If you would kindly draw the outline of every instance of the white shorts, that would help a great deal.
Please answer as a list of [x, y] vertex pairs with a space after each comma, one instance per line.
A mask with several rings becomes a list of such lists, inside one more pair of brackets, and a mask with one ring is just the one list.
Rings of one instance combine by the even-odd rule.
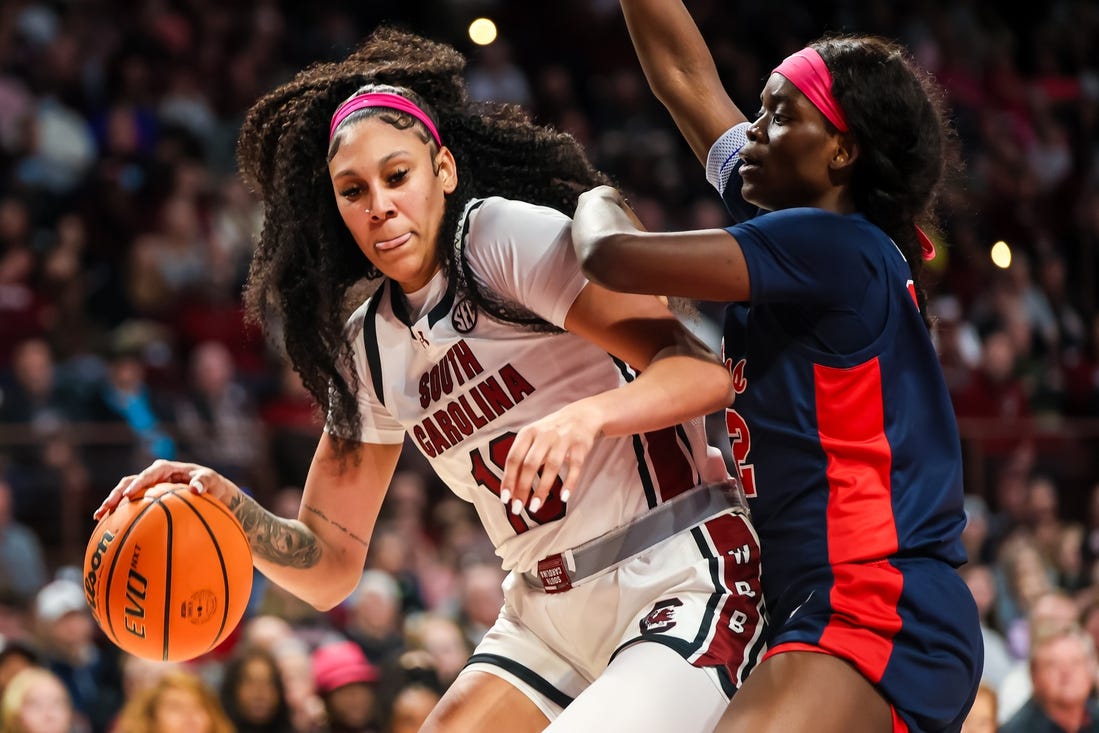
[[[625, 649], [640, 642], [653, 642], [676, 652], [660, 656], [668, 664], [692, 671], [686, 678], [696, 685], [703, 675], [711, 681], [715, 723], [733, 693], [765, 651], [764, 610], [759, 577], [759, 541], [743, 510], [737, 507], [659, 543], [620, 564], [588, 578], [564, 592], [547, 593], [514, 571], [504, 581], [505, 602], [499, 617], [472, 655], [466, 669], [488, 672], [505, 679], [526, 694], [552, 721], [599, 678]], [[629, 700], [606, 701], [608, 705], [634, 707], [649, 700], [656, 706], [693, 704], [688, 697], [668, 688], [659, 670], [645, 669], [651, 687], [669, 694], [650, 696], [633, 687]]]

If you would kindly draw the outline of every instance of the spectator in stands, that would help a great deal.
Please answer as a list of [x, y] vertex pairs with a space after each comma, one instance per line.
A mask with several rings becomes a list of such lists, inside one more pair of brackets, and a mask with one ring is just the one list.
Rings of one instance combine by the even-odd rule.
[[182, 451], [194, 459], [202, 461], [244, 486], [255, 486], [259, 477], [265, 437], [250, 394], [236, 379], [236, 368], [230, 350], [221, 342], [207, 341], [198, 345], [190, 356], [188, 393], [176, 404], [175, 413]]
[[1034, 607], [1038, 600], [1056, 590], [1052, 568], [1032, 536], [1025, 532], [1018, 532], [1005, 542], [998, 557], [997, 577], [1001, 591], [997, 597], [996, 617], [1007, 638], [1012, 655], [1019, 660], [1025, 658], [1027, 653], [1026, 628]]
[[42, 336], [45, 331], [43, 312], [45, 303], [34, 282], [38, 265], [33, 246], [33, 231], [29, 202], [22, 197], [0, 194], [0, 367], [10, 364], [16, 345], [30, 338]]
[[1019, 355], [1010, 335], [1004, 328], [987, 333], [983, 339], [980, 366], [970, 372], [965, 380], [957, 385], [951, 394], [958, 419], [975, 418], [984, 419], [983, 429], [990, 435], [981, 441], [985, 454], [998, 463], [1019, 444], [1025, 433], [1024, 428], [1031, 412], [1027, 394], [1015, 371]]
[[275, 390], [260, 399], [260, 414], [269, 435], [268, 443], [273, 463], [274, 481], [277, 486], [303, 486], [314, 451], [317, 438], [323, 426], [323, 420], [316, 403], [305, 388], [299, 375], [288, 361], [279, 361], [276, 368]]
[[532, 96], [528, 80], [524, 71], [514, 62], [514, 54], [510, 43], [502, 39], [479, 48], [467, 72], [467, 78], [470, 96], [477, 101], [489, 101], [509, 103], [530, 107], [532, 102]]
[[294, 733], [284, 682], [276, 658], [270, 651], [258, 646], [242, 646], [237, 648], [225, 666], [220, 686], [220, 698], [227, 715], [236, 727], [236, 733]]
[[96, 483], [101, 484], [130, 466], [136, 466], [155, 458], [172, 459], [177, 453], [176, 442], [165, 429], [174, 419], [168, 399], [148, 383], [144, 351], [157, 336], [158, 331], [144, 323], [130, 322], [117, 328], [112, 334], [105, 377], [90, 397], [84, 411], [84, 420], [122, 429], [132, 435], [132, 440], [108, 451], [101, 445], [87, 455], [95, 469]]
[[163, 675], [184, 669], [186, 662], [154, 660], [122, 652], [119, 659], [119, 665], [121, 672], [121, 686], [123, 703], [136, 697], [155, 685]]
[[379, 671], [364, 656], [360, 647], [352, 641], [343, 640], [323, 642], [313, 653], [312, 660], [316, 690], [324, 702], [327, 720], [324, 733], [379, 733], [376, 687], [379, 680]]
[[347, 619], [344, 632], [361, 647], [372, 664], [383, 668], [406, 649], [402, 630], [403, 618], [401, 610], [401, 596], [399, 584], [389, 574], [379, 570], [365, 570], [356, 589], [343, 604], [347, 610]]
[[1033, 688], [1032, 697], [1000, 728], [1000, 733], [1033, 733], [1058, 730], [1074, 733], [1094, 733], [1099, 730], [1099, 702], [1095, 700], [1096, 677], [1099, 667], [1091, 637], [1078, 626], [1051, 623], [1037, 625], [1034, 630], [1030, 655], [1030, 672]]
[[32, 604], [23, 600], [9, 588], [0, 586], [0, 635], [6, 643], [31, 641], [33, 637], [32, 622], [30, 611]]
[[961, 733], [997, 733], [998, 729], [997, 716], [997, 696], [994, 687], [982, 683], [979, 688], [973, 704], [961, 728]]
[[444, 692], [430, 654], [423, 650], [411, 650], [404, 653], [386, 668], [382, 670], [382, 679], [379, 689], [379, 699], [384, 733], [417, 733]]
[[998, 688], [998, 719], [1002, 724], [1024, 705], [1033, 692], [1031, 664], [1033, 653], [1033, 639], [1043, 628], [1072, 626], [1078, 624], [1080, 619], [1080, 608], [1070, 595], [1059, 589], [1052, 589], [1041, 594], [1033, 601], [1024, 625], [1016, 629], [1015, 645], [1020, 657], [1004, 676]]
[[16, 345], [13, 352], [11, 366], [11, 378], [0, 383], [0, 425], [20, 425], [34, 432], [47, 430], [71, 420], [76, 406], [57, 378], [53, 354], [49, 344], [44, 338], [31, 338]]
[[[1099, 312], [1089, 319], [1084, 340], [1078, 347], [1067, 349], [1063, 355], [1061, 364], [1065, 383], [1065, 415], [1079, 417], [1099, 416]], [[1099, 206], [1099, 195], [1095, 203]]]
[[471, 647], [475, 647], [498, 618], [504, 599], [501, 589], [504, 574], [496, 564], [475, 561], [465, 565], [460, 569], [456, 616]]
[[990, 563], [994, 560], [995, 548], [991, 534], [991, 514], [986, 501], [983, 497], [968, 493], [965, 498], [965, 504], [966, 524], [962, 538], [966, 548], [970, 563]]
[[1060, 559], [1060, 547], [1065, 524], [1060, 515], [1060, 494], [1054, 477], [1047, 472], [1035, 471], [1026, 480], [1026, 530], [1034, 540], [1055, 575], [1054, 581], [1064, 586], [1064, 578], [1059, 577], [1057, 565]]
[[441, 693], [436, 689], [423, 684], [415, 683], [410, 683], [399, 690], [393, 700], [388, 723], [384, 729], [384, 733], [417, 733], [441, 697]]
[[450, 687], [466, 664], [473, 649], [460, 624], [447, 614], [436, 612], [427, 612], [414, 615], [408, 618], [405, 624], [406, 643], [409, 649], [422, 649], [430, 655], [432, 666], [436, 672], [440, 684], [444, 690]]
[[295, 635], [276, 642], [271, 649], [278, 662], [285, 684], [288, 703], [291, 709], [291, 717], [296, 730], [311, 733], [321, 730], [326, 716], [324, 704], [316, 689], [310, 646], [299, 636]]
[[61, 680], [54, 673], [39, 667], [30, 667], [16, 674], [4, 689], [3, 695], [0, 699], [0, 733], [83, 733], [88, 729], [80, 727], [74, 716], [72, 701], [68, 692]]
[[9, 682], [19, 673], [28, 668], [35, 668], [41, 666], [40, 656], [37, 650], [30, 642], [15, 638], [4, 638], [0, 645], [0, 695], [2, 695]]
[[[0, 435], [7, 433], [14, 442], [8, 450], [9, 462], [0, 452], [0, 461], [15, 493], [11, 510], [22, 522], [38, 533], [40, 539], [55, 544], [60, 544], [65, 518], [54, 509], [58, 505], [70, 505], [66, 489], [78, 483], [82, 467], [70, 465], [77, 459], [68, 440], [67, 428], [78, 412], [79, 400], [71, 385], [65, 386], [56, 369], [51, 346], [42, 338], [31, 338], [18, 344], [14, 350], [10, 379], [0, 383]], [[0, 437], [1, 446], [6, 440]]]
[[401, 604], [401, 613], [407, 614], [425, 610], [426, 604], [414, 564], [415, 558], [413, 545], [414, 537], [407, 536], [398, 526], [387, 520], [379, 520], [371, 540], [371, 544], [366, 563], [367, 569], [384, 572], [396, 581], [400, 590]]
[[1014, 664], [1005, 639], [995, 623], [994, 612], [996, 596], [996, 586], [994, 573], [989, 566], [970, 562], [959, 570], [974, 597], [981, 620], [981, 630], [985, 653], [981, 681], [993, 689], [997, 689]]
[[169, 196], [161, 205], [155, 229], [137, 238], [131, 251], [129, 267], [128, 293], [139, 314], [148, 317], [161, 317], [169, 319], [177, 314], [187, 298], [193, 297], [211, 284], [211, 241], [196, 200], [180, 191]]
[[11, 485], [0, 471], [0, 586], [11, 590], [23, 602], [29, 602], [48, 579], [45, 553], [38, 535], [12, 515], [14, 498]]
[[43, 664], [63, 681], [71, 696], [77, 717], [87, 723], [94, 733], [104, 733], [117, 710], [122, 696], [118, 654], [117, 648], [102, 641], [88, 608], [81, 585], [74, 580], [59, 578], [46, 584], [36, 595], [34, 607], [38, 644]]
[[234, 728], [214, 693], [201, 677], [192, 672], [180, 669], [163, 674], [151, 685], [141, 690], [126, 702], [111, 733], [234, 733]]

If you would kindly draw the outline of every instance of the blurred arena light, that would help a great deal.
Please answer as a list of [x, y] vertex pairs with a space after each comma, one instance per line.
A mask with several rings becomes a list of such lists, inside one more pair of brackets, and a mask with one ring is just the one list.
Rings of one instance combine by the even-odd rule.
[[468, 33], [470, 38], [476, 45], [488, 45], [492, 43], [496, 40], [498, 34], [496, 24], [490, 19], [482, 17], [474, 20], [469, 24]]
[[994, 265], [1002, 269], [1006, 269], [1010, 267], [1012, 260], [1012, 255], [1010, 246], [1005, 242], [1001, 240], [994, 243], [990, 252], [991, 259]]

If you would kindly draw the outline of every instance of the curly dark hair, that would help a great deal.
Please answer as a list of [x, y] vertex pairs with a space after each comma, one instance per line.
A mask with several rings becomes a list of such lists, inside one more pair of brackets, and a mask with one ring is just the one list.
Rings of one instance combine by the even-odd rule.
[[921, 312], [925, 312], [926, 295], [920, 282], [924, 263], [915, 227], [933, 228], [941, 182], [961, 172], [961, 162], [956, 133], [949, 120], [945, 93], [929, 74], [916, 63], [903, 45], [877, 36], [853, 35], [830, 35], [808, 44], [822, 56], [832, 76], [832, 89], [860, 149], [852, 176], [852, 192], [857, 209], [894, 239], [910, 265]]
[[[571, 215], [581, 191], [610, 181], [592, 166], [578, 142], [570, 135], [534, 124], [521, 106], [470, 101], [463, 76], [466, 60], [455, 48], [388, 26], [381, 26], [346, 60], [314, 64], [260, 99], [246, 114], [236, 153], [243, 177], [263, 199], [265, 223], [250, 269], [245, 297], [250, 318], [281, 323], [282, 342], [293, 367], [339, 434], [357, 435], [361, 421], [354, 393], [357, 388], [345, 326], [354, 286], [381, 276], [356, 245], [338, 214], [327, 168], [329, 121], [337, 106], [366, 85], [397, 87], [431, 114], [445, 145], [452, 151], [460, 174], [458, 188], [448, 197], [438, 244], [439, 257], [450, 281], [467, 287], [472, 303], [492, 316], [533, 329], [552, 328], [527, 311], [480, 291], [455, 260], [451, 244], [467, 200], [497, 195], [549, 206]], [[381, 117], [401, 127], [411, 125], [411, 117], [397, 113]]]

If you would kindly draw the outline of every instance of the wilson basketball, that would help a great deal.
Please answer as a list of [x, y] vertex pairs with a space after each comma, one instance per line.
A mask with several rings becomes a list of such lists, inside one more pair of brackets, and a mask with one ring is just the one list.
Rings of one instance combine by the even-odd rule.
[[249, 544], [240, 523], [224, 504], [205, 495], [194, 494], [185, 484], [162, 484], [148, 490], [143, 497], [120, 504], [115, 511], [101, 519], [90, 537], [84, 560], [84, 588], [86, 600], [99, 626], [118, 648], [149, 660], [180, 661], [192, 659], [213, 649], [233, 631], [244, 613], [252, 588], [253, 566]]

